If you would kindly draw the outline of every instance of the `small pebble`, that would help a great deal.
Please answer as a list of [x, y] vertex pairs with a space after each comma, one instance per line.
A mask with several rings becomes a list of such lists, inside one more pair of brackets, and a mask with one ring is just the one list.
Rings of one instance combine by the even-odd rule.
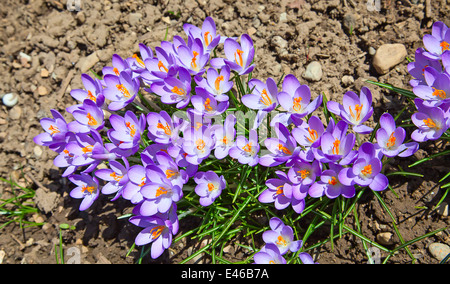
[[40, 74], [42, 78], [48, 78], [49, 76], [49, 71], [47, 69], [43, 68], [42, 67], [41, 72]]
[[344, 86], [348, 86], [354, 83], [354, 78], [352, 76], [348, 75], [344, 75], [341, 80], [341, 81]]
[[439, 261], [442, 261], [450, 252], [450, 247], [447, 245], [439, 243], [432, 243], [428, 248], [429, 252]]
[[2, 100], [3, 104], [9, 107], [12, 107], [17, 104], [18, 100], [18, 96], [17, 95], [12, 93], [8, 93], [8, 94], [3, 95]]
[[436, 209], [439, 215], [446, 217], [448, 216], [449, 210], [449, 206], [448, 202], [443, 201], [437, 208], [436, 206]]
[[38, 93], [40, 96], [44, 96], [48, 94], [48, 91], [46, 87], [44, 86], [39, 86], [38, 89]]
[[14, 106], [16, 107], [11, 108], [9, 112], [9, 118], [13, 120], [18, 120], [20, 119], [22, 114], [22, 109], [18, 106]]
[[405, 45], [401, 44], [385, 44], [380, 46], [376, 52], [373, 58], [373, 65], [376, 70], [380, 75], [385, 74], [392, 68], [403, 61], [407, 55], [407, 51]]
[[303, 73], [303, 78], [304, 78], [310, 81], [320, 81], [322, 76], [322, 69], [321, 64], [317, 61], [313, 61], [308, 65], [304, 74]]
[[393, 234], [389, 232], [382, 232], [377, 235], [377, 241], [382, 245], [390, 245], [394, 244], [393, 238]]

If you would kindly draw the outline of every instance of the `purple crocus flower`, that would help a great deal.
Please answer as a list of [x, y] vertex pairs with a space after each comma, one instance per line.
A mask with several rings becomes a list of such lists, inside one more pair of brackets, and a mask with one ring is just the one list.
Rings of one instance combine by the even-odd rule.
[[220, 115], [228, 109], [229, 105], [228, 101], [221, 102], [217, 102], [214, 96], [205, 89], [200, 87], [195, 88], [196, 95], [192, 96], [191, 101], [195, 109], [193, 110], [199, 115], [204, 115], [207, 117], [216, 116]]
[[144, 113], [140, 116], [139, 121], [136, 115], [131, 111], [127, 111], [122, 118], [120, 115], [112, 114], [109, 119], [112, 129], [108, 130], [108, 136], [112, 142], [116, 145], [121, 149], [130, 149], [138, 147], [141, 139], [141, 136], [145, 129], [146, 121]]
[[278, 248], [282, 256], [289, 251], [294, 252], [298, 251], [302, 245], [302, 241], [300, 240], [294, 241], [294, 236], [293, 229], [289, 226], [284, 224], [282, 220], [276, 217], [270, 218], [269, 225], [272, 230], [265, 231], [262, 236], [263, 239], [266, 244], [275, 244]]
[[111, 168], [105, 169], [100, 169], [95, 172], [95, 175], [99, 178], [107, 182], [102, 188], [101, 192], [104, 194], [112, 194], [116, 193], [116, 196], [111, 200], [113, 201], [120, 197], [123, 189], [129, 181], [127, 173], [129, 166], [127, 159], [123, 159], [124, 165], [117, 161], [109, 161], [109, 167]]
[[81, 77], [82, 82], [86, 90], [80, 89], [75, 89], [70, 92], [70, 95], [79, 102], [83, 102], [85, 99], [89, 99], [97, 103], [98, 107], [102, 107], [104, 103], [103, 88], [99, 80], [91, 78], [88, 74], [82, 74]]
[[426, 51], [425, 55], [433, 59], [440, 59], [440, 57], [444, 51], [450, 50], [450, 30], [443, 22], [439, 21], [433, 24], [432, 29], [432, 35], [428, 34], [424, 35], [423, 39], [423, 43]]
[[108, 75], [106, 74], [113, 75], [119, 77], [121, 72], [127, 72], [131, 77], [131, 70], [129, 65], [127, 61], [117, 54], [112, 55], [112, 66], [104, 66], [102, 70], [103, 76]]
[[266, 244], [259, 252], [254, 254], [253, 259], [254, 257], [255, 264], [286, 264], [286, 261], [281, 254], [277, 246], [273, 244]]
[[312, 150], [316, 159], [323, 163], [334, 162], [338, 162], [342, 165], [347, 165], [351, 163], [354, 159], [357, 153], [356, 151], [352, 149], [355, 144], [355, 135], [352, 133], [347, 134], [348, 126], [346, 122], [342, 120], [335, 124], [334, 120], [330, 120], [330, 122], [326, 130], [321, 137], [320, 144], [320, 148], [312, 148]]
[[205, 172], [199, 172], [195, 175], [194, 180], [197, 184], [195, 188], [196, 194], [200, 196], [199, 202], [203, 206], [208, 206], [212, 204], [216, 198], [220, 196], [222, 190], [226, 188], [226, 181], [224, 176], [218, 176], [215, 172], [211, 171]]
[[162, 82], [166, 78], [175, 76], [178, 70], [178, 65], [176, 64], [176, 60], [174, 56], [163, 48], [161, 47], [155, 47], [156, 57], [150, 58], [145, 59], [144, 63], [146, 67], [146, 70], [141, 71], [140, 76], [144, 82], [150, 85], [156, 82]]
[[148, 133], [148, 138], [158, 143], [167, 144], [171, 142], [177, 135], [178, 137], [178, 132], [175, 125], [170, 116], [167, 112], [163, 111], [159, 113], [150, 113], [147, 115]]
[[299, 145], [303, 146], [306, 149], [299, 153], [300, 158], [306, 161], [311, 162], [315, 159], [311, 148], [316, 148], [320, 147], [321, 137], [325, 130], [324, 126], [321, 120], [316, 116], [311, 116], [307, 123], [303, 122], [298, 126], [291, 131], [292, 135]]
[[306, 253], [307, 252], [303, 252], [299, 254], [299, 258], [300, 258], [302, 264], [317, 264], [319, 263], [315, 262], [314, 261], [310, 254]]
[[145, 167], [139, 165], [134, 165], [129, 168], [127, 173], [128, 175], [129, 181], [123, 189], [122, 193], [122, 197], [127, 200], [130, 200], [132, 204], [137, 204], [143, 201], [143, 197], [141, 193], [141, 188], [147, 184], [147, 177]]
[[388, 157], [396, 157], [394, 156], [406, 157], [410, 156], [416, 152], [419, 146], [418, 143], [414, 142], [403, 144], [406, 135], [406, 131], [400, 127], [396, 127], [395, 121], [393, 117], [388, 113], [384, 113], [380, 118], [380, 127], [376, 134], [377, 144], [384, 155]]
[[450, 128], [450, 113], [448, 109], [445, 112], [439, 107], [426, 106], [421, 99], [415, 99], [414, 101], [417, 108], [418, 112], [413, 114], [411, 118], [413, 122], [418, 128], [411, 135], [412, 139], [418, 142], [423, 142], [429, 140], [435, 140], [440, 138], [445, 131]]
[[106, 87], [103, 92], [106, 99], [108, 99], [112, 102], [108, 105], [109, 110], [115, 111], [119, 110], [123, 108], [132, 102], [135, 98], [139, 90], [140, 84], [138, 79], [134, 79], [126, 72], [121, 72], [119, 76], [108, 74], [104, 76], [104, 80]]
[[217, 69], [221, 69], [224, 65], [228, 65], [230, 69], [236, 71], [240, 75], [244, 75], [249, 73], [253, 71], [254, 67], [252, 63], [254, 56], [255, 52], [252, 39], [246, 34], [241, 35], [240, 44], [235, 40], [230, 38], [226, 39], [224, 43], [224, 50], [226, 59], [220, 58], [215, 58], [210, 61], [211, 66]]
[[278, 138], [268, 138], [264, 140], [265, 147], [272, 153], [261, 156], [259, 160], [259, 164], [268, 167], [279, 165], [285, 162], [289, 166], [291, 160], [297, 158], [301, 148], [297, 146], [296, 140], [292, 137], [287, 127], [280, 123], [276, 123], [275, 128], [276, 133]]
[[424, 77], [427, 85], [419, 85], [414, 87], [413, 90], [414, 94], [423, 99], [425, 105], [432, 106], [438, 106], [443, 103], [450, 102], [450, 77], [445, 73], [441, 73], [437, 71], [431, 67], [426, 67], [424, 70]]
[[308, 193], [311, 197], [317, 198], [321, 197], [325, 194], [328, 198], [332, 199], [337, 198], [340, 194], [346, 198], [352, 198], [355, 194], [355, 187], [352, 185], [347, 186], [342, 184], [339, 179], [339, 173], [343, 168], [341, 165], [333, 163], [328, 163], [329, 169], [322, 172], [320, 176], [320, 180], [316, 182], [309, 188]]
[[87, 133], [80, 133], [76, 135], [76, 142], [69, 142], [66, 147], [66, 148], [71, 154], [73, 158], [71, 164], [78, 167], [85, 166], [89, 167], [83, 172], [90, 172], [96, 168], [102, 161], [93, 157], [93, 153], [103, 152], [103, 144], [101, 135], [96, 131], [92, 130], [89, 134]]
[[155, 153], [155, 158], [156, 162], [155, 165], [161, 169], [166, 176], [167, 179], [174, 185], [178, 185], [181, 189], [185, 183], [186, 184], [189, 178], [185, 170], [179, 168], [177, 164], [169, 154], [163, 151]]
[[376, 151], [375, 147], [372, 143], [368, 142], [364, 142], [360, 147], [358, 151], [358, 156], [352, 167], [342, 169], [339, 174], [339, 180], [343, 185], [350, 186], [356, 184], [363, 187], [368, 186], [375, 191], [381, 191], [387, 188], [389, 182], [386, 176], [381, 173], [382, 163], [376, 155]]
[[211, 151], [214, 147], [214, 141], [212, 137], [211, 129], [202, 124], [200, 127], [190, 127], [186, 129], [183, 133], [184, 141], [182, 148], [186, 153], [185, 158], [188, 162], [194, 165], [198, 165], [210, 155]]
[[230, 69], [228, 66], [224, 66], [219, 72], [213, 68], [209, 68], [206, 73], [206, 79], [200, 76], [194, 77], [195, 81], [199, 87], [203, 88], [215, 96], [216, 100], [220, 102], [227, 101], [230, 99], [226, 94], [230, 91], [233, 86], [233, 81], [230, 81]]
[[443, 53], [441, 58], [442, 64], [444, 68], [447, 75], [450, 75], [450, 50], [448, 50]]
[[298, 121], [302, 118], [310, 114], [318, 108], [322, 103], [322, 95], [320, 95], [311, 102], [311, 95], [310, 88], [306, 85], [301, 85], [298, 80], [294, 75], [290, 74], [284, 78], [282, 86], [282, 90], [277, 97], [280, 104], [288, 113], [292, 117], [290, 118]]
[[423, 48], [418, 48], [415, 53], [415, 61], [408, 63], [407, 67], [410, 75], [415, 78], [409, 82], [412, 87], [415, 87], [419, 85], [425, 85], [427, 84], [425, 80], [424, 73], [426, 67], [430, 67], [437, 71], [442, 69], [440, 61], [435, 59], [431, 59], [423, 54], [426, 52]]
[[51, 111], [53, 118], [41, 118], [40, 123], [45, 132], [39, 134], [33, 138], [34, 143], [39, 145], [48, 147], [52, 150], [59, 153], [63, 150], [67, 142], [67, 138], [70, 134], [69, 135], [67, 124], [63, 116], [56, 110], [52, 109]]
[[257, 79], [251, 79], [248, 83], [250, 90], [253, 90], [251, 94], [247, 94], [242, 97], [242, 103], [251, 109], [260, 110], [270, 112], [278, 106], [278, 102], [277, 98], [278, 92], [277, 84], [273, 78], [268, 78], [265, 83]]
[[186, 23], [182, 26], [187, 36], [191, 37], [194, 39], [200, 39], [203, 45], [205, 52], [209, 53], [220, 43], [221, 36], [217, 34], [216, 27], [214, 20], [210, 17], [206, 17], [202, 25], [201, 29], [191, 24]]
[[173, 202], [178, 202], [182, 196], [182, 192], [180, 186], [176, 185], [177, 184], [173, 185], [162, 170], [162, 169], [157, 166], [147, 166], [145, 170], [148, 182], [142, 187], [140, 191], [144, 199], [141, 208], [140, 213], [145, 216], [149, 216], [153, 215], [157, 213], [167, 213], [171, 206]]
[[180, 45], [177, 50], [179, 65], [183, 67], [188, 70], [191, 75], [202, 75], [205, 71], [205, 66], [210, 59], [209, 53], [204, 53], [203, 44], [200, 39], [193, 39], [191, 44], [188, 46], [184, 45]]
[[359, 98], [355, 92], [349, 91], [344, 94], [343, 100], [343, 104], [341, 105], [336, 102], [332, 101], [327, 102], [327, 107], [329, 111], [337, 115], [340, 115], [341, 118], [349, 124], [353, 126], [353, 130], [358, 133], [362, 134], [366, 134], [370, 133], [373, 129], [369, 127], [361, 124], [366, 121], [371, 117], [373, 112], [372, 101], [372, 96], [370, 90], [366, 87], [362, 87]]
[[214, 154], [217, 159], [222, 159], [229, 155], [229, 150], [233, 147], [236, 134], [235, 123], [236, 125], [236, 118], [233, 114], [229, 114], [226, 118], [223, 125], [213, 125], [211, 128], [211, 132], [213, 136], [214, 140]]
[[69, 180], [77, 186], [77, 187], [73, 189], [70, 193], [70, 197], [77, 199], [83, 199], [79, 207], [79, 211], [84, 211], [90, 207], [98, 197], [100, 193], [100, 190], [98, 180], [90, 175], [85, 173], [81, 173], [80, 175], [73, 175], [69, 177]]
[[297, 160], [289, 170], [288, 175], [290, 181], [295, 184], [312, 185], [316, 181], [316, 177], [320, 176], [321, 172], [321, 164], [318, 160], [314, 160], [312, 163], [306, 162], [299, 160]]
[[91, 100], [84, 100], [82, 106], [78, 109], [73, 111], [72, 114], [74, 117], [76, 119], [68, 124], [68, 130], [77, 133], [87, 133], [93, 130], [101, 130], [104, 126], [104, 114], [102, 109], [98, 107], [96, 103]]
[[73, 148], [70, 144], [75, 144], [79, 143], [76, 140], [75, 136], [70, 136], [70, 137], [64, 147], [55, 158], [54, 157], [53, 164], [57, 167], [62, 168], [66, 168], [62, 175], [62, 177], [66, 177], [71, 175], [77, 170], [78, 166], [74, 165], [73, 161], [76, 155], [68, 150]]
[[275, 171], [278, 178], [267, 179], [266, 183], [267, 189], [265, 190], [259, 195], [258, 200], [262, 203], [274, 203], [275, 208], [278, 210], [282, 210], [286, 208], [291, 204], [294, 211], [300, 214], [305, 208], [305, 202], [304, 197], [306, 197], [305, 190], [299, 185], [294, 185], [287, 175], [287, 174], [282, 171]]
[[229, 150], [229, 156], [235, 159], [238, 159], [239, 163], [243, 164], [247, 164], [250, 166], [254, 166], [258, 164], [259, 160], [258, 153], [260, 149], [260, 146], [258, 142], [258, 138], [256, 130], [252, 129], [250, 131], [249, 139], [243, 136], [239, 136], [236, 138], [236, 142], [234, 146]]
[[191, 95], [191, 76], [189, 72], [184, 68], [180, 67], [178, 70], [178, 78], [173, 76], [165, 78], [163, 82], [156, 82], [151, 85], [150, 91], [160, 96], [161, 96], [161, 101], [166, 104], [176, 104], [177, 108], [181, 109], [185, 107], [189, 104]]
[[140, 227], [144, 228], [136, 237], [135, 244], [140, 246], [152, 243], [151, 252], [150, 256], [154, 259], [158, 258], [167, 248], [169, 248], [172, 242], [172, 237], [175, 233], [173, 224], [170, 219], [164, 219], [158, 216], [132, 216], [129, 221], [133, 224]]
[[133, 56], [125, 60], [130, 69], [137, 74], [140, 74], [146, 70], [145, 60], [149, 59], [153, 59], [153, 50], [144, 44], [140, 43], [139, 47], [141, 58], [136, 54], [133, 54]]

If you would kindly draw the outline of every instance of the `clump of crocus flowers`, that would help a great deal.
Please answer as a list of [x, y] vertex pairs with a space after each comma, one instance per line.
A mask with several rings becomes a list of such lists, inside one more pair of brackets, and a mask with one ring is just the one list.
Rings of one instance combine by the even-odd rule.
[[[245, 33], [237, 39], [218, 35], [213, 18], [207, 17], [201, 28], [188, 24], [183, 25], [187, 40], [175, 35], [172, 42], [164, 41], [153, 50], [144, 44], [139, 44], [140, 54], [124, 59], [117, 55], [112, 57], [112, 66], [105, 66], [100, 77], [82, 74], [83, 89], [72, 90], [71, 95], [79, 103], [66, 109], [75, 119], [68, 123], [57, 110], [52, 110], [53, 118], [42, 118], [41, 124], [45, 132], [35, 137], [35, 143], [48, 147], [57, 153], [54, 163], [75, 186], [70, 194], [73, 198], [82, 199], [79, 210], [87, 210], [97, 199], [101, 193], [128, 200], [135, 206], [130, 222], [144, 229], [136, 237], [137, 246], [152, 243], [151, 256], [157, 259], [171, 244], [172, 238], [178, 231], [177, 203], [183, 198], [184, 186], [192, 180], [201, 206], [210, 206], [225, 191], [229, 189], [224, 176], [211, 171], [199, 171], [199, 167], [208, 159], [233, 159], [247, 166], [281, 167], [274, 176], [266, 181], [266, 188], [259, 196], [260, 203], [272, 203], [278, 211], [291, 206], [296, 213], [303, 212], [306, 198], [352, 198], [360, 187], [367, 187], [375, 191], [384, 191], [390, 183], [383, 172], [383, 157], [408, 157], [418, 150], [418, 142], [439, 138], [450, 126], [450, 31], [441, 21], [434, 24], [432, 34], [424, 37], [425, 49], [417, 49], [416, 61], [409, 64], [418, 112], [411, 119], [417, 127], [408, 141], [404, 128], [397, 127], [394, 118], [388, 112], [381, 116], [375, 142], [368, 139], [375, 130], [367, 125], [374, 111], [370, 89], [363, 87], [358, 94], [350, 91], [344, 94], [342, 103], [329, 101], [325, 105], [322, 95], [315, 95], [293, 75], [289, 74], [277, 83], [274, 78], [260, 79], [254, 78], [243, 84], [241, 78], [250, 74], [255, 69], [253, 40]], [[303, 244], [293, 239], [292, 228], [284, 225], [279, 218], [270, 219], [271, 230], [263, 234], [266, 247], [255, 255], [255, 263], [286, 263], [282, 255], [288, 251], [297, 252]], [[145, 92], [156, 94], [173, 112], [148, 110], [153, 107], [145, 97]], [[255, 113], [250, 129], [239, 131], [239, 126], [246, 125], [234, 111], [243, 110]], [[260, 130], [269, 114], [273, 117], [269, 124], [273, 131], [272, 137], [262, 137]], [[335, 116], [327, 120], [313, 114], [322, 106]], [[302, 263], [314, 263], [309, 255], [301, 252]], [[223, 45], [224, 57], [216, 56], [217, 45]], [[367, 139], [361, 143], [364, 134]]]

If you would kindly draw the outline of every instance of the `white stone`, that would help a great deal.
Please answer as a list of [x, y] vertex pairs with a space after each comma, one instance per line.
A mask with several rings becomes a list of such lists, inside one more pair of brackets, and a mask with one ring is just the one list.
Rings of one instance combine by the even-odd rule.
[[450, 252], [450, 247], [447, 245], [439, 243], [432, 243], [428, 248], [429, 252], [439, 261], [442, 261]]
[[403, 61], [407, 55], [406, 47], [402, 44], [384, 44], [379, 47], [374, 56], [373, 61], [373, 65], [376, 70], [380, 75], [385, 74], [392, 68]]
[[310, 81], [320, 81], [322, 76], [322, 69], [321, 64], [317, 61], [313, 61], [308, 65], [304, 74], [303, 73], [303, 78], [304, 78]]

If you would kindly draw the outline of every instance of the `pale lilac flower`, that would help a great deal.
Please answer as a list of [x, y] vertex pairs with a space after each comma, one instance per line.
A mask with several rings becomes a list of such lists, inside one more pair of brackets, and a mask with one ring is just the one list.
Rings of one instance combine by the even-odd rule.
[[327, 102], [327, 107], [329, 111], [339, 116], [350, 125], [353, 125], [353, 130], [358, 133], [362, 134], [366, 134], [370, 133], [373, 129], [369, 127], [361, 124], [366, 121], [371, 117], [373, 113], [372, 100], [372, 96], [370, 90], [366, 87], [362, 87], [359, 98], [355, 92], [349, 91], [344, 94], [343, 100], [343, 104], [341, 105], [336, 102], [332, 101]]
[[115, 197], [110, 201], [113, 201], [120, 197], [123, 189], [129, 181], [127, 173], [129, 166], [127, 159], [123, 159], [124, 165], [117, 161], [109, 161], [109, 169], [100, 169], [95, 172], [95, 175], [99, 178], [107, 182], [102, 188], [101, 192], [104, 194], [112, 194], [116, 193]]
[[82, 106], [78, 109], [73, 111], [72, 115], [76, 119], [68, 124], [68, 130], [77, 133], [87, 133], [93, 130], [101, 130], [104, 126], [105, 122], [104, 121], [104, 114], [102, 109], [98, 107], [94, 101], [90, 100], [84, 100]]
[[224, 51], [227, 59], [219, 58], [213, 58], [210, 62], [211, 66], [217, 69], [221, 69], [224, 65], [228, 65], [230, 69], [236, 71], [240, 75], [244, 75], [249, 73], [253, 71], [254, 67], [252, 63], [254, 56], [255, 52], [252, 40], [248, 34], [241, 35], [240, 44], [235, 40], [231, 38], [227, 38], [224, 43]]
[[425, 80], [424, 73], [426, 67], [430, 67], [438, 73], [442, 68], [439, 60], [435, 59], [431, 59], [424, 55], [426, 51], [422, 48], [418, 48], [415, 53], [415, 61], [408, 63], [407, 67], [410, 75], [415, 78], [409, 82], [412, 87], [415, 87], [419, 85], [425, 85], [427, 84]]
[[214, 20], [210, 17], [206, 17], [202, 25], [201, 29], [191, 24], [185, 23], [183, 26], [184, 32], [185, 30], [186, 35], [195, 39], [200, 39], [203, 45], [204, 50], [209, 53], [218, 45], [221, 39], [221, 35], [217, 34], [216, 27]]
[[270, 218], [269, 225], [271, 230], [265, 231], [262, 236], [263, 239], [266, 244], [275, 244], [278, 248], [282, 256], [289, 251], [294, 252], [298, 251], [302, 245], [302, 241], [300, 240], [294, 241], [294, 236], [293, 229], [289, 226], [284, 224], [282, 220], [276, 217]]
[[151, 85], [150, 91], [161, 97], [161, 101], [166, 104], [176, 104], [177, 108], [181, 109], [185, 107], [189, 104], [191, 96], [191, 76], [188, 70], [184, 68], [180, 67], [178, 70], [178, 79], [174, 76], [167, 77], [161, 82], [156, 82]]
[[163, 151], [155, 153], [155, 161], [156, 159], [155, 165], [162, 170], [166, 177], [173, 185], [178, 185], [181, 189], [185, 183], [186, 184], [189, 178], [185, 170], [180, 169], [172, 157], [167, 153]]
[[132, 166], [128, 170], [128, 174], [129, 182], [125, 186], [122, 192], [122, 197], [127, 200], [130, 200], [132, 204], [137, 204], [143, 201], [143, 197], [141, 193], [141, 188], [147, 184], [147, 179], [145, 167], [141, 165], [137, 164]]
[[290, 180], [295, 184], [312, 185], [316, 181], [316, 177], [320, 176], [322, 171], [321, 167], [321, 163], [317, 160], [315, 160], [311, 163], [302, 161], [297, 159], [289, 170], [288, 173], [289, 180]]
[[[164, 79], [168, 77], [172, 77], [176, 75], [179, 67], [176, 63], [175, 57], [168, 51], [161, 47], [155, 47], [156, 57], [150, 58], [145, 59], [144, 63], [147, 68], [141, 72], [140, 75], [144, 82], [151, 85], [155, 82], [163, 82]], [[146, 90], [151, 92], [151, 90], [147, 89]]]
[[235, 123], [236, 125], [236, 118], [233, 114], [229, 114], [226, 118], [223, 125], [213, 125], [211, 128], [211, 132], [213, 136], [214, 140], [214, 154], [217, 159], [222, 159], [228, 156], [230, 148], [234, 146], [234, 142], [236, 134]]
[[406, 131], [401, 127], [396, 127], [395, 121], [393, 117], [388, 113], [384, 113], [380, 118], [380, 127], [376, 134], [377, 144], [380, 148], [381, 152], [388, 157], [396, 157], [394, 156], [406, 157], [410, 156], [417, 151], [419, 146], [417, 142], [412, 142], [403, 144], [404, 140], [406, 136]]
[[341, 165], [333, 163], [328, 163], [329, 169], [323, 171], [320, 176], [320, 180], [316, 182], [309, 188], [308, 193], [311, 197], [318, 198], [324, 195], [331, 199], [337, 198], [340, 194], [346, 198], [350, 198], [354, 197], [355, 193], [355, 187], [352, 185], [344, 185], [340, 182], [339, 177], [339, 173], [343, 168]]
[[319, 263], [315, 262], [314, 261], [310, 254], [306, 253], [307, 252], [303, 252], [299, 254], [299, 257], [303, 265], [304, 264], [317, 264]]
[[250, 90], [253, 90], [251, 94], [247, 94], [242, 97], [242, 103], [250, 109], [261, 110], [269, 112], [276, 108], [278, 106], [278, 102], [277, 98], [278, 92], [277, 84], [273, 78], [268, 78], [265, 83], [257, 79], [251, 79], [248, 83]]
[[364, 142], [360, 147], [358, 151], [358, 156], [352, 167], [342, 169], [339, 174], [339, 180], [343, 185], [350, 186], [356, 184], [363, 187], [368, 186], [375, 191], [381, 191], [387, 188], [389, 183], [388, 179], [385, 175], [381, 173], [382, 163], [376, 155], [376, 151], [375, 147], [372, 143], [368, 142]]
[[133, 224], [140, 227], [144, 228], [136, 237], [135, 244], [140, 246], [152, 243], [151, 251], [150, 256], [154, 259], [158, 258], [167, 248], [169, 248], [172, 242], [172, 237], [175, 232], [174, 228], [173, 223], [170, 219], [164, 219], [158, 216], [132, 216], [129, 221]]
[[81, 79], [84, 86], [85, 90], [81, 89], [75, 89], [71, 90], [70, 95], [75, 99], [81, 103], [86, 99], [89, 99], [97, 103], [98, 107], [102, 107], [105, 99], [103, 93], [103, 88], [101, 83], [98, 79], [94, 79], [90, 77], [90, 76], [86, 74], [82, 74]]
[[212, 137], [211, 128], [202, 125], [198, 127], [190, 127], [186, 129], [183, 133], [184, 142], [181, 148], [185, 151], [186, 155], [185, 157], [188, 162], [195, 165], [198, 165], [209, 156], [211, 152], [214, 147], [214, 141]]
[[277, 246], [273, 244], [266, 244], [260, 251], [253, 256], [254, 260], [256, 264], [286, 264], [286, 261], [281, 254]]
[[450, 128], [450, 113], [448, 109], [445, 113], [440, 107], [436, 107], [426, 106], [421, 99], [415, 99], [414, 101], [417, 108], [418, 112], [413, 114], [411, 118], [413, 122], [418, 128], [411, 135], [412, 139], [418, 142], [423, 142], [429, 140], [435, 140], [440, 138], [445, 131]]
[[102, 72], [103, 76], [108, 75], [106, 74], [113, 75], [119, 77], [121, 72], [126, 72], [131, 76], [131, 70], [129, 65], [127, 61], [117, 54], [113, 54], [112, 59], [112, 66], [107, 66], [103, 67]]
[[107, 134], [111, 141], [121, 149], [131, 149], [139, 146], [141, 140], [141, 136], [145, 129], [146, 122], [144, 113], [141, 115], [139, 119], [136, 116], [132, 111], [127, 111], [123, 117], [119, 115], [113, 114], [109, 118], [112, 128], [108, 130]]
[[431, 106], [438, 106], [443, 103], [450, 102], [450, 76], [445, 73], [441, 73], [437, 71], [431, 67], [426, 67], [424, 71], [425, 85], [418, 85], [413, 88], [413, 91], [415, 95], [424, 100], [424, 105]]
[[177, 48], [177, 52], [179, 64], [181, 66], [188, 70], [191, 75], [202, 75], [205, 71], [205, 66], [209, 60], [209, 53], [205, 53], [203, 48], [203, 44], [200, 39], [193, 39], [191, 44], [187, 46], [185, 45], [181, 45]]
[[432, 31], [431, 35], [429, 34], [424, 35], [423, 39], [423, 43], [426, 50], [425, 55], [433, 59], [440, 59], [440, 57], [444, 51], [450, 50], [450, 30], [443, 22], [439, 21], [434, 23], [432, 27]]
[[275, 123], [275, 131], [277, 134], [277, 138], [273, 138], [269, 137], [264, 140], [265, 147], [272, 153], [261, 156], [259, 160], [259, 163], [264, 166], [269, 167], [276, 166], [285, 163], [289, 166], [291, 161], [297, 158], [301, 148], [297, 146], [296, 140], [292, 136], [286, 126], [280, 123]]
[[39, 145], [48, 147], [52, 150], [58, 153], [62, 151], [67, 143], [68, 136], [71, 136], [70, 132], [68, 131], [67, 124], [63, 116], [56, 110], [52, 109], [51, 111], [53, 118], [41, 118], [40, 123], [45, 132], [39, 134], [33, 138], [34, 143]]
[[103, 91], [105, 98], [111, 101], [108, 106], [108, 110], [116, 111], [121, 109], [125, 107], [132, 102], [133, 102], [139, 90], [140, 85], [140, 81], [136, 78], [133, 79], [127, 72], [121, 72], [119, 76], [108, 74], [104, 76], [104, 80], [106, 87]]
[[70, 192], [70, 197], [77, 199], [83, 199], [78, 209], [81, 211], [87, 210], [94, 202], [98, 198], [100, 191], [98, 180], [90, 175], [85, 173], [81, 173], [80, 175], [73, 175], [69, 177], [69, 180], [76, 185], [78, 186]]
[[218, 102], [212, 94], [205, 89], [200, 87], [196, 87], [195, 90], [196, 95], [192, 96], [191, 101], [194, 108], [194, 112], [200, 115], [205, 115], [206, 117], [217, 116], [222, 114], [228, 109], [229, 105], [229, 101]]
[[209, 68], [206, 73], [206, 79], [200, 76], [194, 77], [195, 81], [199, 87], [203, 88], [213, 95], [214, 95], [216, 100], [220, 102], [227, 101], [229, 100], [229, 96], [225, 94], [230, 91], [233, 86], [233, 81], [230, 81], [230, 69], [228, 66], [224, 66], [219, 72], [213, 68]]
[[[145, 60], [149, 59], [153, 59], [154, 58], [152, 49], [147, 46], [141, 43], [140, 42], [139, 47], [141, 58], [136, 54], [133, 54], [133, 56], [125, 60], [130, 69], [137, 74], [140, 74], [146, 70]], [[121, 72], [119, 68], [119, 73]], [[114, 67], [114, 63], [113, 61], [113, 65]]]
[[320, 147], [321, 139], [322, 135], [325, 131], [324, 125], [320, 119], [316, 116], [311, 116], [307, 122], [303, 122], [298, 126], [291, 131], [292, 135], [295, 139], [299, 145], [303, 146], [306, 149], [299, 153], [300, 158], [306, 161], [311, 162], [315, 159], [313, 153], [312, 148], [316, 148]]
[[258, 164], [259, 160], [258, 153], [260, 149], [260, 146], [258, 142], [258, 138], [256, 130], [252, 129], [250, 131], [249, 139], [243, 136], [239, 136], [236, 138], [236, 142], [234, 146], [229, 150], [229, 155], [233, 158], [238, 160], [242, 164], [247, 164], [250, 166], [254, 166]]
[[153, 215], [157, 213], [167, 213], [171, 206], [173, 202], [178, 202], [182, 196], [182, 192], [180, 186], [171, 183], [162, 169], [157, 166], [147, 166], [145, 169], [146, 173], [147, 181], [145, 185], [139, 190], [144, 198], [142, 202], [140, 213], [145, 216], [149, 216]]
[[226, 181], [224, 176], [218, 176], [215, 172], [211, 171], [205, 172], [199, 172], [195, 175], [194, 180], [197, 184], [195, 188], [196, 194], [200, 196], [199, 202], [203, 206], [208, 206], [212, 204], [221, 194], [222, 190], [226, 188]]

